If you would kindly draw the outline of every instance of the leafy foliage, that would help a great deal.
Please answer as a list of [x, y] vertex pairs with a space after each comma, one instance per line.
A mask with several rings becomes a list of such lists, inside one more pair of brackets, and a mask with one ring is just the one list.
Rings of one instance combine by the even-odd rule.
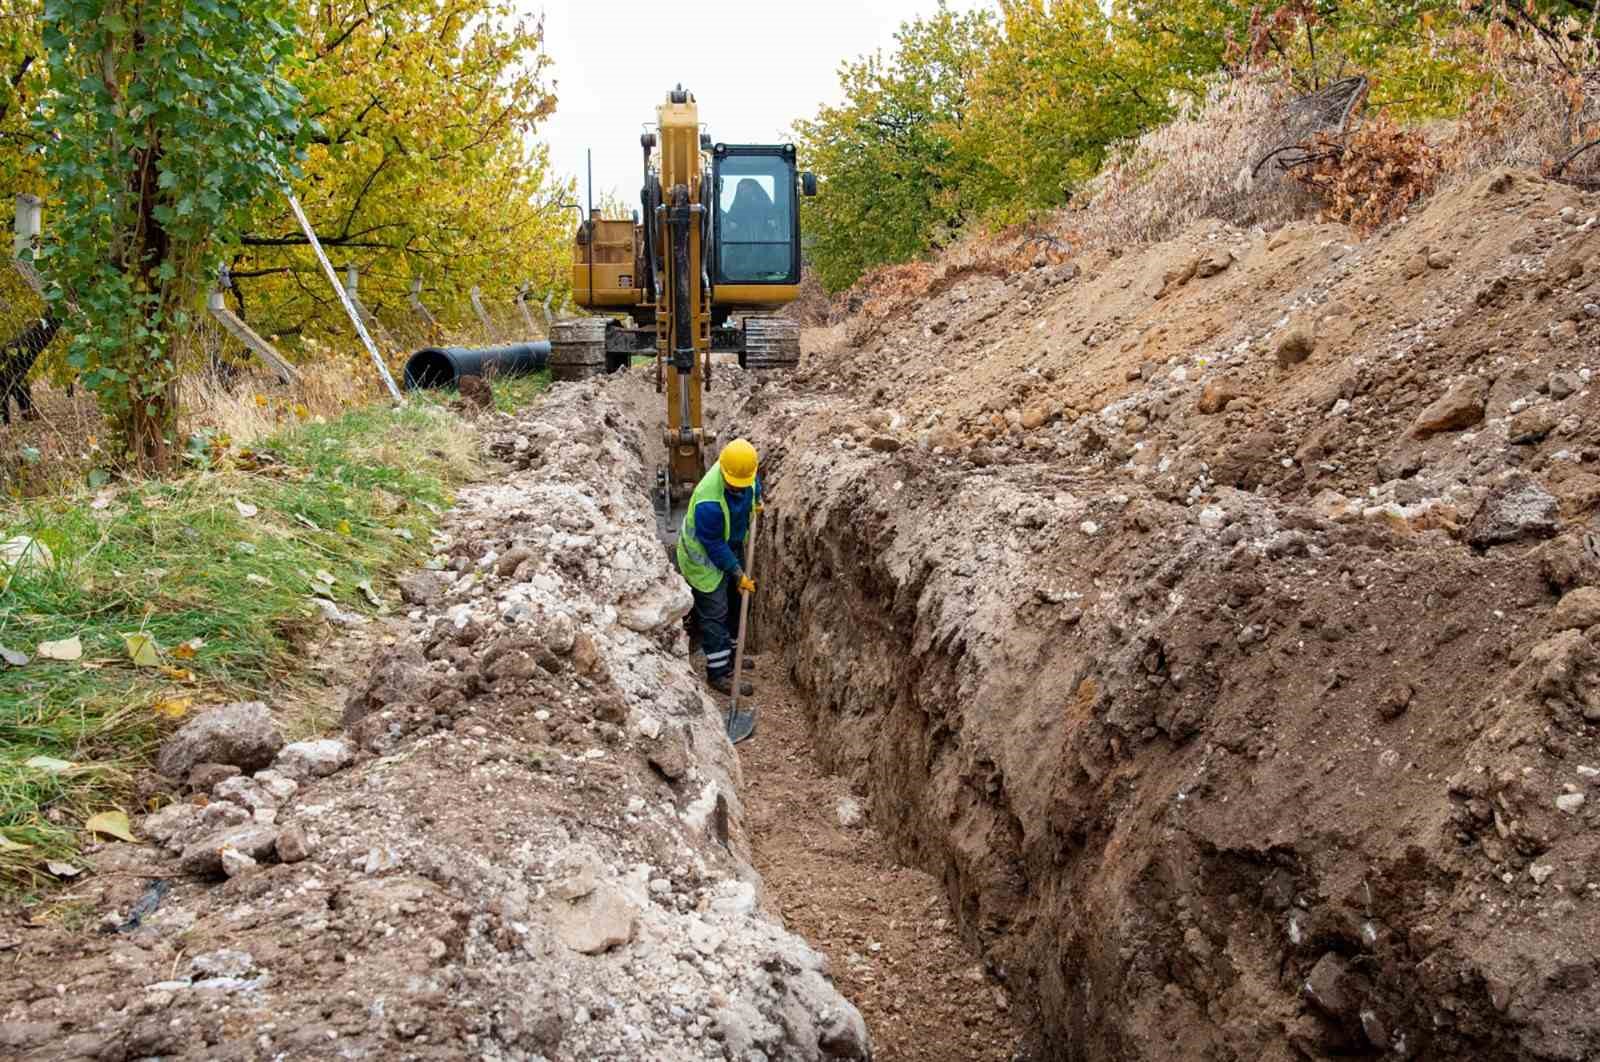
[[[296, 82], [306, 98], [305, 115], [316, 124], [295, 188], [320, 239], [337, 265], [354, 264], [360, 269], [362, 299], [374, 313], [403, 309], [412, 279], [424, 281], [424, 301], [438, 313], [470, 315], [469, 288], [505, 293], [529, 281], [538, 293], [564, 292], [571, 216], [558, 205], [573, 198], [571, 186], [551, 181], [546, 152], [529, 137], [554, 108], [540, 21], [520, 17], [506, 0], [292, 0], [302, 11]], [[229, 264], [257, 331], [285, 336], [336, 334], [348, 342], [349, 328], [285, 202], [275, 196], [256, 204], [241, 246]]]
[[971, 171], [986, 169], [984, 162], [960, 151], [957, 141], [969, 106], [969, 87], [995, 37], [991, 18], [984, 12], [957, 14], [941, 4], [933, 15], [901, 26], [892, 56], [873, 55], [843, 65], [840, 76], [848, 98], [843, 106], [823, 108], [815, 119], [798, 122], [795, 130], [807, 163], [827, 181], [823, 195], [803, 202], [812, 267], [829, 290], [845, 288], [870, 267], [920, 256], [968, 219], [973, 209], [962, 193], [987, 180]]
[[[1537, 156], [1546, 165], [1600, 135], [1594, 98], [1596, 24], [1594, 0], [1286, 0], [1270, 7], [1233, 0], [997, 0], [996, 16], [976, 19], [980, 33], [942, 8], [938, 17], [906, 24], [893, 57], [865, 59], [842, 69], [846, 103], [797, 126], [809, 165], [822, 177], [822, 195], [812, 206], [812, 265], [830, 291], [846, 287], [875, 265], [916, 259], [949, 242], [955, 226], [1003, 227], [1092, 196], [1101, 205], [1115, 191], [1123, 214], [1115, 226], [1128, 234], [1161, 232], [1197, 209], [1267, 219], [1305, 208], [1308, 185], [1332, 197], [1333, 213], [1364, 226], [1392, 214], [1393, 198], [1429, 184], [1427, 154], [1395, 124], [1468, 116], [1490, 143], [1545, 142], [1548, 136], [1515, 136], [1516, 112], [1537, 111], [1540, 129], [1562, 124], [1567, 147]], [[1387, 116], [1356, 142], [1310, 146], [1324, 163], [1304, 182], [1252, 183], [1249, 173], [1286, 102], [1359, 73], [1369, 80], [1368, 112]], [[958, 107], [911, 109], [915, 151], [906, 149], [900, 126], [882, 119], [907, 93], [924, 102], [932, 69], [943, 73], [937, 98], [961, 101]], [[927, 65], [926, 55], [965, 54], [964, 63]], [[1371, 205], [1345, 200], [1360, 188], [1379, 198]], [[1143, 204], [1150, 210], [1143, 220], [1128, 213]]]
[[38, 9], [30, 0], [0, 0], [0, 21], [7, 29], [0, 37], [0, 193], [31, 192], [39, 191], [37, 134], [30, 120], [30, 107], [41, 94], [45, 73], [39, 36]]
[[48, 62], [48, 91], [36, 116], [36, 130], [50, 141], [42, 163], [60, 204], [51, 239], [40, 254], [56, 313], [65, 317], [74, 300], [91, 323], [74, 334], [69, 358], [117, 426], [129, 461], [163, 466], [170, 457], [176, 418], [174, 344], [251, 202], [279, 182], [297, 131], [298, 94], [279, 72], [294, 43], [289, 11], [282, 0], [48, 0], [41, 25]]
[[1421, 136], [1402, 128], [1390, 117], [1381, 115], [1343, 138], [1322, 134], [1315, 139], [1310, 160], [1292, 171], [1296, 179], [1313, 189], [1324, 203], [1323, 218], [1347, 223], [1360, 232], [1369, 232], [1400, 218], [1411, 204], [1431, 191], [1441, 169], [1440, 153]]

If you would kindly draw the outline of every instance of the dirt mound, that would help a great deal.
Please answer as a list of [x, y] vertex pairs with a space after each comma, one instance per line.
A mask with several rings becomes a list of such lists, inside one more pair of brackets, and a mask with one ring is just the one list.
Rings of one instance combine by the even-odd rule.
[[[602, 382], [565, 387], [515, 420], [497, 415], [480, 422], [505, 474], [463, 493], [436, 543], [436, 568], [404, 581], [410, 614], [372, 642], [386, 643], [344, 706], [349, 739], [290, 744], [252, 778], [215, 764], [191, 775], [202, 790], [136, 825], [155, 844], [106, 846], [73, 899], [105, 915], [106, 935], [33, 928], [15, 942], [0, 995], [0, 1053], [9, 1058], [707, 1058], [865, 1059], [871, 1054], [861, 1017], [830, 983], [825, 959], [767, 915], [747, 855], [737, 758], [722, 736], [721, 716], [692, 671], [680, 622], [690, 597], [654, 537], [638, 426]], [[187, 738], [198, 756], [230, 745], [210, 731]]]
[[1078, 1059], [1411, 1057], [1579, 1059], [1600, 1053], [1600, 742], [1600, 614], [1589, 608], [1600, 580], [1600, 430], [1592, 381], [1600, 342], [1600, 198], [1524, 174], [1497, 173], [1364, 244], [1339, 227], [1295, 224], [1269, 234], [1200, 223], [1171, 243], [1003, 278], [969, 276], [907, 317], [858, 318], [812, 344], [792, 394], [747, 411], [774, 487], [760, 622], [812, 703], [819, 755], [870, 794], [870, 818], [907, 859], [942, 879], [961, 926], [1017, 996], [1039, 1004], [1042, 1055]]

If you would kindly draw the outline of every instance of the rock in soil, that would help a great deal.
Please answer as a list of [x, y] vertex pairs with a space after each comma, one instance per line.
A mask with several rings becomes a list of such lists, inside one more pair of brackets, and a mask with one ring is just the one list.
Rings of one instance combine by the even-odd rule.
[[211, 708], [200, 713], [164, 742], [158, 755], [157, 768], [164, 776], [177, 779], [185, 778], [197, 764], [228, 765], [247, 772], [268, 766], [284, 741], [265, 704], [259, 701], [234, 703]]

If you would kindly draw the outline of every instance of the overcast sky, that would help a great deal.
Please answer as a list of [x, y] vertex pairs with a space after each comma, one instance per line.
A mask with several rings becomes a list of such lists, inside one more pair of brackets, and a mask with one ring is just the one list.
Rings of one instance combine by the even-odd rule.
[[[632, 0], [518, 0], [525, 10], [545, 14], [546, 48], [553, 60], [559, 109], [538, 135], [549, 143], [556, 170], [577, 177], [580, 200], [584, 194], [585, 148], [593, 148], [595, 201], [608, 189], [635, 205], [642, 173], [638, 136], [669, 89], [680, 82], [694, 94], [712, 139], [732, 143], [784, 142], [794, 119], [813, 115], [820, 103], [839, 101], [837, 70], [841, 61], [891, 45], [894, 32], [904, 20], [935, 10], [937, 0], [695, 0], [678, 4]], [[953, 0], [951, 7], [968, 10], [984, 0]]]

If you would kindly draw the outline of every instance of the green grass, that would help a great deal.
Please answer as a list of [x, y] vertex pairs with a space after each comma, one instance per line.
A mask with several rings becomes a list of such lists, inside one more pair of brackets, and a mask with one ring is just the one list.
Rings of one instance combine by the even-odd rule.
[[[531, 374], [508, 377], [495, 377], [491, 382], [495, 408], [498, 412], [513, 413], [525, 406], [549, 388], [552, 381], [551, 373], [547, 369]], [[425, 403], [441, 406], [446, 405], [459, 397], [459, 390], [453, 386], [411, 392]]]
[[[420, 404], [397, 410], [377, 408], [354, 411], [328, 423], [301, 426], [245, 451], [195, 454], [202, 468], [171, 479], [119, 484], [101, 509], [87, 492], [0, 507], [0, 540], [27, 535], [48, 545], [54, 564], [17, 570], [0, 594], [0, 644], [35, 657], [26, 666], [0, 669], [0, 883], [15, 887], [39, 883], [42, 861], [72, 857], [86, 816], [118, 805], [186, 699], [192, 709], [228, 700], [263, 697], [305, 669], [305, 650], [324, 628], [312, 596], [320, 571], [336, 577], [330, 593], [346, 611], [374, 612], [358, 584], [367, 580], [382, 597], [391, 577], [423, 560], [436, 515], [448, 504], [450, 487], [472, 472], [471, 442], [457, 419]], [[36, 657], [37, 643], [75, 637], [83, 644], [80, 662], [55, 662]], [[124, 636], [149, 634], [162, 649], [161, 666], [134, 666]], [[28, 765], [38, 756], [72, 763], [68, 769]]]

